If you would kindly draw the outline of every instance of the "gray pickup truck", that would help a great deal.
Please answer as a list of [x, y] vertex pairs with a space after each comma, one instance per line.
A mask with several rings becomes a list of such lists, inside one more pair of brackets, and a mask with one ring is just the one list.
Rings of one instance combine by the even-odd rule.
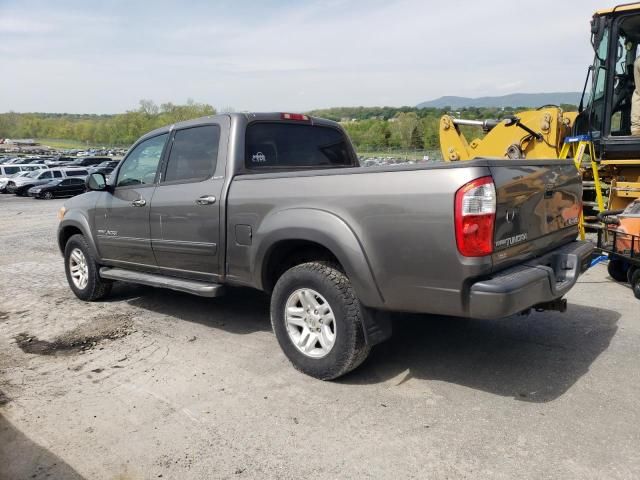
[[221, 295], [226, 287], [247, 286], [271, 293], [271, 320], [279, 345], [296, 368], [319, 379], [334, 379], [359, 366], [373, 346], [392, 334], [388, 311], [404, 311], [492, 319], [535, 309], [565, 309], [563, 297], [589, 265], [592, 245], [576, 240], [581, 203], [581, 179], [571, 161], [547, 160], [492, 160], [362, 168], [348, 138], [337, 123], [300, 114], [272, 114], [224, 114], [176, 124], [150, 132], [134, 144], [108, 181], [100, 172], [87, 177], [89, 192], [67, 201], [59, 213], [58, 245], [64, 256], [67, 279], [76, 296], [89, 302], [108, 295], [113, 281], [138, 283], [212, 297]]

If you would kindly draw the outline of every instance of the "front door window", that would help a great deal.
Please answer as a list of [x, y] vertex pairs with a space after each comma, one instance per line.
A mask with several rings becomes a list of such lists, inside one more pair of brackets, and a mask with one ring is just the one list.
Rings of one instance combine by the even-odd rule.
[[168, 134], [164, 134], [146, 140], [137, 145], [131, 153], [126, 158], [118, 174], [116, 187], [138, 186], [152, 184], [154, 183], [159, 164]]

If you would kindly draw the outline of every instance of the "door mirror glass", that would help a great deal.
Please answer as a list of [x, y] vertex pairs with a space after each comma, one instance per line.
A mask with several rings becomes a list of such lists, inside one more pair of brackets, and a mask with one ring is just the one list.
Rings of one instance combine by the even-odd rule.
[[105, 176], [101, 173], [93, 173], [86, 177], [86, 185], [89, 190], [97, 191], [101, 191], [106, 189], [106, 181]]

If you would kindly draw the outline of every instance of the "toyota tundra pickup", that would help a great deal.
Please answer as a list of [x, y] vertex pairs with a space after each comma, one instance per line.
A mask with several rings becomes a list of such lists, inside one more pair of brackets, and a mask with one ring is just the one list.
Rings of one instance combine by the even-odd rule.
[[192, 120], [151, 131], [136, 142], [107, 181], [102, 173], [93, 173], [86, 179], [89, 192], [67, 201], [61, 211], [57, 238], [70, 288], [78, 298], [91, 302], [107, 296], [114, 281], [137, 283], [213, 297], [232, 287], [245, 285], [271, 294], [271, 321], [279, 345], [296, 368], [318, 379], [334, 379], [359, 366], [373, 346], [392, 334], [388, 312], [398, 311], [493, 319], [535, 309], [565, 309], [564, 296], [589, 266], [592, 244], [576, 240], [581, 206], [581, 179], [571, 161], [482, 159], [464, 162], [397, 166], [362, 167], [347, 136], [338, 123], [299, 114], [237, 114], [233, 113]]

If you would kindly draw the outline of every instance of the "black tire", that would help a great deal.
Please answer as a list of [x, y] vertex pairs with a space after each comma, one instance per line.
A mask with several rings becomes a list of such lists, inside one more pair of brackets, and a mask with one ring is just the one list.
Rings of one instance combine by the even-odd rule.
[[611, 278], [618, 282], [627, 282], [627, 271], [629, 267], [627, 263], [620, 259], [610, 259], [608, 265], [607, 269], [609, 274]]
[[[294, 367], [307, 375], [323, 380], [335, 379], [358, 367], [368, 356], [370, 348], [365, 341], [361, 306], [346, 275], [333, 265], [326, 262], [311, 262], [298, 265], [288, 270], [278, 279], [271, 297], [271, 318], [272, 326], [280, 346]], [[313, 289], [325, 298], [333, 311], [335, 319], [335, 342], [329, 352], [322, 358], [312, 358], [304, 354], [294, 345], [287, 330], [285, 315], [285, 305], [290, 296], [297, 290], [302, 288]]]
[[627, 275], [626, 273], [627, 278], [627, 282], [633, 285], [632, 279], [634, 274], [638, 269], [638, 267], [633, 266], [635, 265], [630, 265], [628, 269], [627, 270]]
[[631, 284], [633, 291], [634, 294], [637, 299], [640, 299], [640, 268], [636, 268], [631, 279]]
[[43, 194], [43, 198], [48, 200], [53, 199], [53, 193], [48, 191]]
[[[70, 237], [65, 246], [64, 256], [65, 264], [65, 271], [68, 283], [74, 294], [80, 299], [86, 301], [95, 301], [104, 298], [110, 293], [112, 286], [112, 281], [102, 280], [99, 275], [99, 266], [83, 235], [77, 234]], [[80, 250], [84, 256], [86, 262], [87, 272], [87, 279], [86, 286], [82, 288], [75, 284], [71, 274], [70, 259], [72, 252], [76, 249]]]

